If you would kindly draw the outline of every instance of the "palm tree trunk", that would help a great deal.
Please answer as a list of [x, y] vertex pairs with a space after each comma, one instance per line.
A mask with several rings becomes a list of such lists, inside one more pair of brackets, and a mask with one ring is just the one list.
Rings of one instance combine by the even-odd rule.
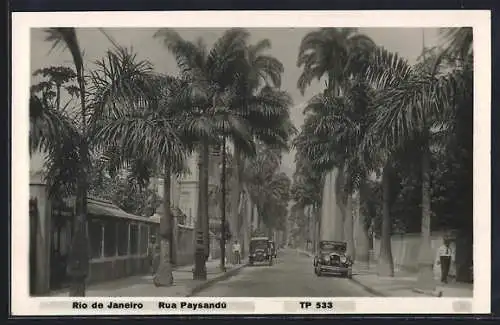
[[344, 186], [345, 178], [344, 167], [340, 168], [336, 168], [336, 175], [334, 179], [333, 191], [335, 196], [333, 201], [334, 205], [334, 216], [335, 240], [341, 241], [345, 241], [346, 237], [345, 231], [346, 211], [346, 202], [344, 194]]
[[380, 276], [387, 276], [394, 277], [394, 268], [391, 245], [391, 234], [392, 222], [390, 212], [390, 177], [391, 169], [390, 162], [387, 162], [384, 168], [382, 177], [383, 195], [383, 208], [382, 223], [380, 247], [380, 253], [377, 267], [377, 271]]
[[208, 141], [204, 140], [201, 144], [198, 161], [199, 169], [198, 209], [197, 210], [196, 235], [195, 260], [195, 266], [193, 274], [193, 279], [198, 280], [206, 280], [207, 276], [206, 263], [208, 240], [208, 194], [208, 173], [209, 151], [209, 146]]
[[433, 270], [434, 259], [432, 250], [430, 233], [431, 229], [431, 209], [430, 186], [430, 152], [427, 144], [424, 148], [422, 155], [422, 212], [421, 235], [421, 242], [419, 256], [419, 274], [417, 282], [418, 289], [427, 290], [435, 290], [435, 284]]
[[348, 193], [345, 208], [345, 221], [344, 225], [346, 244], [347, 242], [346, 254], [354, 260], [355, 258], [356, 252], [354, 244], [354, 228], [352, 208], [352, 195]]
[[320, 235], [321, 219], [320, 208], [318, 204], [316, 202], [314, 205], [315, 230], [315, 235], [314, 252], [318, 252], [317, 251], [319, 247]]
[[88, 275], [90, 265], [89, 261], [90, 251], [87, 228], [87, 212], [88, 173], [90, 165], [88, 144], [87, 139], [87, 119], [86, 121], [85, 85], [83, 77], [83, 67], [75, 63], [77, 70], [77, 78], [80, 90], [81, 119], [82, 123], [82, 135], [80, 141], [79, 151], [80, 155], [80, 166], [79, 171], [75, 205], [76, 209], [75, 221], [73, 225], [73, 235], [71, 247], [70, 256], [68, 263], [68, 274], [71, 280], [69, 294], [72, 297], [81, 297], [85, 296], [86, 286], [86, 279]]
[[171, 261], [173, 237], [173, 220], [171, 212], [170, 196], [171, 182], [171, 172], [170, 167], [167, 163], [165, 166], [163, 193], [163, 203], [164, 213], [161, 217], [160, 222], [160, 264], [153, 279], [153, 283], [158, 287], [171, 286], [173, 282], [172, 266]]
[[233, 170], [231, 190], [231, 204], [230, 202], [231, 210], [231, 215], [230, 226], [232, 235], [231, 240], [231, 248], [233, 243], [237, 240], [241, 242], [240, 238], [239, 224], [240, 226], [239, 217], [239, 207], [241, 192], [241, 188], [240, 179], [241, 173], [240, 169], [241, 163], [241, 152], [236, 145], [234, 148]]
[[250, 206], [250, 198], [247, 190], [243, 185], [242, 193], [243, 191], [243, 203], [244, 201], [242, 217], [243, 215], [242, 226], [242, 231], [241, 236], [242, 240], [241, 245], [242, 249], [241, 256], [242, 259], [246, 258], [246, 257], [248, 253], [248, 247], [250, 232], [249, 222]]
[[362, 182], [359, 192], [359, 197], [356, 203], [355, 211], [356, 211], [355, 234], [356, 262], [363, 267], [368, 267], [369, 259], [369, 238], [367, 222], [365, 213], [361, 209], [361, 204], [362, 206], [367, 198], [366, 188], [367, 186], [366, 182]]
[[221, 186], [221, 193], [222, 191], [221, 198], [221, 229], [220, 248], [220, 252], [221, 256], [220, 261], [220, 268], [222, 272], [226, 272], [225, 263], [226, 249], [225, 251], [226, 243], [226, 235], [225, 231], [226, 217], [226, 139], [224, 136], [223, 140], [222, 151], [222, 163], [221, 180], [220, 178]]

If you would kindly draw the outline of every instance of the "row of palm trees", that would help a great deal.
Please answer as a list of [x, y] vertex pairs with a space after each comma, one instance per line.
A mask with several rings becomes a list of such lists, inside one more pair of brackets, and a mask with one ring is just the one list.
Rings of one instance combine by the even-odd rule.
[[[352, 215], [359, 207], [351, 207], [353, 195], [359, 196], [361, 207], [369, 202], [369, 180], [381, 179], [383, 193], [381, 241], [378, 269], [379, 275], [394, 276], [394, 269], [391, 248], [391, 206], [394, 199], [394, 172], [406, 165], [420, 173], [422, 187], [421, 192], [422, 218], [421, 222], [420, 271], [419, 283], [422, 288], [430, 288], [433, 284], [433, 259], [430, 237], [431, 203], [430, 182], [430, 163], [434, 150], [440, 149], [452, 152], [459, 144], [470, 143], [464, 147], [467, 161], [472, 162], [471, 126], [472, 98], [472, 28], [452, 28], [443, 30], [444, 41], [442, 46], [424, 49], [416, 65], [411, 65], [398, 55], [376, 45], [371, 39], [351, 28], [323, 28], [305, 35], [300, 48], [298, 64], [303, 70], [297, 85], [302, 91], [315, 79], [325, 79], [325, 89], [309, 101], [305, 109], [306, 118], [299, 135], [293, 140], [297, 151], [297, 167], [293, 189], [296, 206], [300, 208], [310, 205], [317, 207], [330, 198], [314, 196], [318, 192], [317, 183], [323, 185], [327, 176], [335, 175], [337, 198], [335, 203], [340, 209], [340, 216], [336, 216], [335, 227], [343, 232], [346, 223], [352, 223]], [[358, 213], [355, 248], [352, 227], [347, 234], [343, 234], [356, 259], [361, 262], [368, 262], [368, 224], [365, 213]]]
[[[208, 167], [210, 149], [215, 148], [225, 152], [230, 145], [234, 169], [230, 194], [231, 217], [231, 233], [238, 234], [238, 207], [243, 187], [244, 161], [256, 157], [258, 144], [277, 150], [284, 150], [294, 129], [289, 117], [290, 96], [279, 88], [283, 67], [279, 60], [265, 53], [272, 44], [266, 39], [250, 45], [248, 31], [240, 28], [229, 29], [208, 49], [201, 38], [193, 42], [185, 39], [173, 29], [160, 29], [152, 36], [164, 44], [167, 50], [175, 57], [180, 73], [175, 77], [157, 73], [150, 62], [138, 59], [134, 52], [116, 45], [88, 71], [84, 65], [83, 54], [75, 28], [51, 28], [46, 30], [48, 42], [68, 49], [73, 59], [76, 83], [71, 94], [79, 103], [78, 107], [63, 109], [39, 88], [33, 89], [30, 99], [30, 141], [32, 150], [42, 150], [48, 157], [48, 181], [54, 195], [76, 195], [76, 214], [68, 268], [71, 281], [70, 296], [84, 296], [89, 263], [88, 240], [85, 229], [90, 171], [93, 157], [106, 164], [110, 169], [130, 168], [139, 172], [143, 179], [149, 178], [150, 173], [162, 173], [164, 180], [163, 204], [165, 213], [160, 222], [161, 251], [160, 265], [153, 281], [159, 287], [173, 284], [170, 256], [173, 224], [170, 214], [170, 187], [171, 175], [184, 172], [186, 157], [196, 152], [199, 156], [199, 188], [194, 279], [206, 279], [205, 261], [208, 256]], [[68, 77], [56, 87], [59, 92]]]

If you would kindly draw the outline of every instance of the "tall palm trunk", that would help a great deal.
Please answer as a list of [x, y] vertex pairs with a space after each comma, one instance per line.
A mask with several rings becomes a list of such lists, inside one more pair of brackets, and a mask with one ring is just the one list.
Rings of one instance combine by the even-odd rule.
[[207, 280], [206, 260], [208, 255], [208, 242], [209, 238], [208, 229], [208, 182], [209, 144], [207, 140], [203, 140], [200, 147], [199, 158], [198, 165], [199, 163], [199, 178], [198, 203], [196, 229], [195, 265], [193, 276], [194, 280]]
[[222, 272], [226, 271], [225, 267], [226, 245], [226, 231], [225, 227], [226, 223], [226, 139], [224, 136], [222, 147], [222, 163], [221, 180], [220, 178], [221, 186], [221, 228], [220, 251], [221, 258], [220, 259], [220, 268]]
[[315, 235], [314, 252], [317, 252], [318, 248], [319, 248], [321, 220], [320, 209], [319, 205], [316, 202], [314, 205], [315, 230]]
[[380, 276], [394, 276], [394, 268], [391, 245], [391, 235], [392, 221], [390, 213], [391, 194], [390, 189], [391, 184], [390, 179], [392, 170], [389, 162], [388, 161], [384, 167], [382, 179], [383, 195], [382, 223], [380, 247], [380, 253], [377, 267], [377, 271]]
[[171, 172], [170, 167], [167, 163], [165, 166], [163, 193], [163, 204], [164, 212], [160, 220], [160, 264], [153, 279], [154, 286], [171, 286], [173, 282], [172, 266], [171, 261], [173, 238], [173, 229], [174, 225], [171, 210], [170, 194], [171, 184]]
[[421, 235], [421, 242], [419, 256], [419, 273], [417, 286], [421, 289], [426, 290], [435, 290], [435, 285], [433, 271], [433, 256], [430, 233], [431, 229], [431, 212], [430, 183], [430, 153], [428, 145], [424, 145], [422, 156], [422, 212]]
[[344, 167], [340, 168], [336, 168], [336, 173], [333, 182], [332, 191], [334, 195], [333, 203], [334, 207], [334, 216], [335, 240], [342, 241], [346, 239], [345, 229], [346, 211], [346, 200], [344, 194], [344, 186], [345, 178]]
[[346, 200], [345, 210], [344, 211], [345, 215], [344, 224], [345, 234], [346, 244], [347, 242], [346, 254], [354, 260], [356, 253], [354, 242], [354, 226], [352, 208], [352, 195], [348, 193]]
[[69, 294], [72, 297], [81, 297], [85, 296], [86, 286], [86, 281], [89, 271], [89, 253], [90, 249], [89, 244], [87, 228], [87, 203], [88, 181], [88, 175], [90, 166], [89, 151], [87, 139], [87, 131], [86, 108], [85, 95], [86, 97], [83, 69], [83, 65], [79, 64], [75, 59], [75, 64], [77, 71], [77, 80], [80, 90], [80, 106], [82, 127], [82, 135], [80, 139], [79, 151], [80, 157], [80, 164], [76, 194], [76, 203], [75, 201], [76, 214], [73, 226], [73, 234], [70, 257], [68, 263], [68, 274], [71, 280]]
[[367, 198], [367, 185], [365, 181], [363, 181], [360, 187], [358, 200], [357, 200], [355, 209], [356, 213], [355, 232], [355, 240], [356, 254], [355, 258], [359, 265], [367, 267], [369, 262], [369, 238], [368, 229], [365, 212], [360, 208], [365, 202]]
[[241, 245], [242, 249], [241, 254], [242, 259], [246, 258], [248, 251], [248, 247], [250, 235], [249, 217], [250, 213], [250, 199], [247, 188], [244, 185], [242, 190], [244, 206], [243, 204], [242, 223], [241, 236], [242, 240]]
[[240, 181], [241, 171], [241, 153], [237, 146], [235, 146], [234, 151], [233, 170], [231, 190], [231, 200], [230, 204], [231, 208], [231, 216], [230, 225], [232, 237], [231, 238], [231, 248], [233, 243], [237, 240], [241, 243], [240, 232], [240, 222], [239, 211], [241, 191], [241, 185]]

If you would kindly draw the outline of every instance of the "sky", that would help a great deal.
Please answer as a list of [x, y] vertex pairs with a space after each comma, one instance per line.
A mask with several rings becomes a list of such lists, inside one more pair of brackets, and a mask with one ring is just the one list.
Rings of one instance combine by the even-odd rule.
[[[322, 90], [323, 84], [315, 81], [302, 96], [296, 85], [302, 69], [296, 66], [299, 45], [302, 39], [306, 34], [315, 29], [301, 28], [247, 28], [251, 35], [251, 44], [267, 37], [271, 42], [273, 47], [268, 52], [284, 64], [284, 74], [282, 78], [282, 89], [288, 91], [294, 101], [291, 110], [291, 118], [296, 127], [300, 128], [304, 120], [303, 107], [312, 96]], [[359, 32], [371, 37], [374, 42], [390, 51], [395, 52], [406, 59], [413, 64], [422, 51], [423, 42], [427, 46], [437, 45], [440, 40], [437, 28], [399, 28], [360, 28]], [[168, 52], [159, 39], [152, 38], [157, 29], [145, 28], [105, 28], [105, 32], [115, 40], [120, 46], [132, 47], [137, 54], [139, 59], [147, 59], [152, 63], [157, 71], [161, 73], [176, 74], [178, 70], [173, 56]], [[72, 66], [71, 56], [68, 51], [60, 49], [51, 50], [51, 43], [44, 41], [45, 35], [42, 29], [31, 29], [31, 72], [43, 67], [59, 65]], [[112, 44], [104, 34], [97, 28], [79, 28], [76, 33], [83, 51], [86, 64], [90, 69], [94, 62], [104, 56], [107, 50], [112, 48]], [[209, 47], [226, 29], [204, 28], [176, 29], [184, 39], [193, 40], [202, 37]], [[282, 168], [290, 177], [294, 170], [294, 151], [283, 156]], [[36, 169], [42, 163], [36, 156], [31, 162], [31, 170]]]

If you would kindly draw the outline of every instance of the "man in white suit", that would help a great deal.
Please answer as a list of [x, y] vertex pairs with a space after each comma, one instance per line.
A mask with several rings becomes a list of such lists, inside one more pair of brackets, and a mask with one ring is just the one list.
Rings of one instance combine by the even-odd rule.
[[441, 268], [441, 283], [448, 283], [448, 276], [450, 269], [451, 264], [455, 262], [455, 253], [453, 249], [450, 245], [450, 240], [446, 238], [443, 241], [443, 245], [438, 249], [437, 254], [437, 263]]

